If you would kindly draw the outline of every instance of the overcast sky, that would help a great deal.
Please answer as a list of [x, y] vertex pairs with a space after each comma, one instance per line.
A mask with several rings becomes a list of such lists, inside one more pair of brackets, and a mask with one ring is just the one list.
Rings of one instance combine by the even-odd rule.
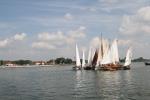
[[47, 60], [52, 58], [61, 57], [61, 56], [74, 58], [75, 48], [75, 43], [78, 43], [80, 50], [84, 49], [87, 53], [89, 46], [96, 46], [101, 33], [103, 34], [103, 37], [108, 38], [110, 41], [116, 38], [119, 40], [119, 53], [121, 57], [124, 57], [127, 49], [129, 46], [133, 46], [133, 52], [134, 58], [142, 56], [146, 58], [150, 58], [150, 5], [150, 0], [0, 0], [0, 59], [11, 60], [21, 59], [42, 60]]

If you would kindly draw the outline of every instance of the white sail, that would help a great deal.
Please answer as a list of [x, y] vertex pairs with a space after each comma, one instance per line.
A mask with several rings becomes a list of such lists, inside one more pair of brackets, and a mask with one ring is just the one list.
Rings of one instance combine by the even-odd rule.
[[99, 48], [98, 55], [97, 63], [96, 66], [98, 67], [100, 65], [102, 58], [101, 48]]
[[107, 52], [105, 52], [104, 56], [101, 62], [101, 64], [108, 64], [112, 63], [112, 49], [110, 47]]
[[125, 62], [124, 66], [129, 66], [131, 64], [132, 54], [132, 49], [130, 47], [127, 51]]
[[79, 52], [77, 44], [76, 45], [76, 67], [80, 67], [81, 65], [79, 54]]
[[85, 63], [86, 65], [85, 60], [85, 56], [84, 51], [83, 49], [82, 61], [82, 67], [85, 67]]
[[99, 44], [98, 55], [96, 66], [97, 68], [99, 66], [102, 60], [103, 56], [102, 52], [103, 53], [104, 52], [103, 49], [103, 40], [102, 38], [100, 42], [99, 40]]
[[109, 48], [109, 43], [107, 39], [103, 39], [103, 54], [104, 52], [103, 57], [106, 51], [107, 53]]
[[91, 48], [89, 49], [88, 60], [88, 65], [92, 64], [91, 63], [91, 56], [92, 58], [91, 53]]
[[103, 57], [104, 61], [105, 59], [108, 54], [109, 48], [110, 50], [109, 43], [107, 40], [104, 40], [103, 45], [103, 50], [104, 52]]
[[96, 51], [97, 50], [93, 49], [91, 51], [91, 62], [92, 62]]
[[117, 40], [115, 39], [112, 44], [112, 48], [111, 46], [112, 52], [112, 59], [114, 64], [118, 63], [119, 62], [119, 58], [118, 47]]

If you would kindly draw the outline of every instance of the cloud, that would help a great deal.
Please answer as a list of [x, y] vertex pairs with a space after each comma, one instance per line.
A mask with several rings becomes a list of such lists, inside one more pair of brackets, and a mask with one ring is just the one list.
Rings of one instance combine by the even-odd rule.
[[95, 37], [91, 39], [93, 40], [90, 41], [90, 46], [93, 48], [97, 48], [99, 46], [100, 42], [100, 38], [99, 37]]
[[64, 16], [65, 19], [68, 20], [72, 20], [73, 18], [73, 17], [70, 13], [66, 13]]
[[[73, 44], [74, 42], [80, 39], [85, 37], [86, 35], [85, 31], [86, 27], [82, 26], [80, 26], [80, 27], [74, 30], [68, 31], [65, 35], [62, 31], [54, 32], [50, 32], [52, 33], [47, 32], [41, 33], [38, 34], [38, 38], [37, 41], [32, 43], [32, 47], [35, 48], [39, 48], [37, 47], [41, 48], [42, 47], [44, 49], [53, 49], [60, 48], [61, 46]], [[43, 46], [44, 45], [46, 46]]]
[[11, 44], [16, 41], [21, 41], [25, 39], [26, 35], [25, 33], [20, 33], [22, 34], [15, 34], [14, 36], [6, 38], [7, 39], [1, 40], [0, 41], [0, 48], [2, 48], [8, 46], [10, 44]]
[[92, 12], [96, 12], [97, 11], [96, 7], [83, 7], [81, 8], [80, 9], [80, 10]]
[[149, 21], [150, 23], [150, 6], [146, 6], [148, 7], [144, 7], [140, 9], [137, 11], [137, 15], [142, 19], [144, 20], [142, 21]]
[[15, 34], [14, 39], [15, 40], [17, 40], [21, 41], [25, 39], [26, 35], [25, 33], [21, 33], [19, 34]]
[[62, 33], [64, 32], [59, 31], [57, 32], [50, 33], [46, 32], [38, 34], [38, 39], [41, 40], [46, 41], [50, 41], [63, 40], [66, 38], [64, 34]]
[[96, 11], [96, 8], [91, 7], [90, 6], [89, 11], [94, 12]]
[[132, 40], [126, 39], [122, 39], [118, 40], [118, 45], [123, 46], [121, 45], [128, 46], [130, 45], [134, 42]]
[[133, 15], [126, 15], [123, 17], [121, 27], [119, 28], [119, 32], [122, 34], [127, 35], [131, 35], [142, 34], [140, 33], [145, 34], [150, 34], [150, 6], [146, 7], [144, 7], [140, 9]]
[[84, 26], [80, 26], [78, 29], [69, 31], [69, 33], [68, 31], [69, 37], [74, 38], [82, 38], [86, 36], [85, 29], [87, 28]]
[[46, 49], [44, 48], [49, 49], [55, 49], [56, 47], [51, 44], [50, 44], [46, 42], [34, 42], [32, 45], [33, 48], [39, 48], [44, 49], [42, 48]]
[[9, 39], [3, 39], [5, 40], [0, 40], [0, 48], [6, 47], [9, 43]]
[[110, 4], [116, 3], [120, 0], [98, 0], [101, 4], [101, 2], [105, 3]]

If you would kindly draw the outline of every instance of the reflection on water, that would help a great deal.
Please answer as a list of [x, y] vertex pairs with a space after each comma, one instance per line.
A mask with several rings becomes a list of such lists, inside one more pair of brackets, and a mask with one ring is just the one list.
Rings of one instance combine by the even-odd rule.
[[134, 86], [131, 80], [131, 71], [110, 71], [106, 72], [94, 71], [77, 71], [76, 74], [76, 80], [75, 89], [76, 93], [75, 97], [80, 98], [88, 97], [89, 98], [100, 98], [106, 100], [111, 99], [109, 100], [115, 99], [113, 100], [119, 99], [123, 99], [128, 98], [128, 96], [126, 92], [134, 92]]
[[26, 68], [8, 68], [0, 69], [0, 100], [149, 100], [150, 96], [150, 67], [146, 66], [145, 65], [144, 67], [142, 63], [134, 63], [131, 70], [117, 71], [84, 71], [86, 70], [80, 71], [73, 71], [71, 70], [71, 66], [52, 67]]

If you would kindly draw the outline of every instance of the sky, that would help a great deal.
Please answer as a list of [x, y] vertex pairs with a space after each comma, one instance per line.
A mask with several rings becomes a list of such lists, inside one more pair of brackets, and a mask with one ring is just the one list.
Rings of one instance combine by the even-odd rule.
[[98, 44], [99, 38], [102, 32], [103, 37], [108, 39], [111, 41], [114, 39], [118, 39], [119, 51], [120, 57], [125, 57], [127, 48], [132, 45], [133, 51], [133, 58], [140, 57], [150, 58], [150, 52], [149, 54], [150, 46], [150, 1], [148, 0], [0, 0], [0, 59], [7, 60], [29, 59], [32, 60], [45, 60], [54, 59], [58, 57], [68, 57], [74, 59], [75, 53], [75, 44], [77, 43], [79, 47], [80, 51], [80, 56], [82, 50], [86, 50], [86, 59], [89, 47], [96, 47]]

